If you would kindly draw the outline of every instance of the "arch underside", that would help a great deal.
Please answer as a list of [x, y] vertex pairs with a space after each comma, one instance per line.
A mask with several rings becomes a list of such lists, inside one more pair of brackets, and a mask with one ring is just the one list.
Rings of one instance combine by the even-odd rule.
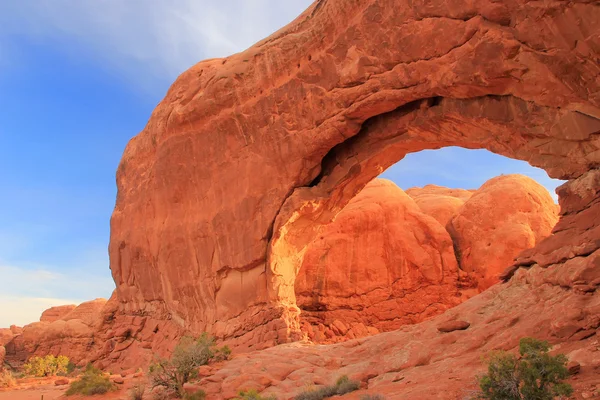
[[276, 298], [291, 307], [295, 306], [294, 282], [302, 263], [304, 252], [321, 230], [369, 181], [410, 153], [450, 146], [458, 146], [471, 149], [485, 149], [511, 158], [523, 160], [545, 169], [551, 177], [566, 179], [579, 176], [588, 170], [596, 168], [600, 162], [600, 120], [578, 112], [538, 106], [512, 96], [484, 96], [470, 99], [429, 98], [413, 102], [393, 111], [372, 118], [366, 121], [357, 135], [337, 145], [323, 159], [321, 172], [309, 186], [296, 189], [284, 203], [278, 215], [274, 237], [271, 243], [269, 258]]

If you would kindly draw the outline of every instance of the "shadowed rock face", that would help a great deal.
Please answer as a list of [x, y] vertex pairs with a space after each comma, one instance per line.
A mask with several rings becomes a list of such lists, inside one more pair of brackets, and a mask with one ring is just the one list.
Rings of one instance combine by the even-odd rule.
[[[562, 217], [552, 235], [519, 259], [520, 266], [563, 266], [556, 281], [571, 280], [570, 262], [582, 263], [600, 246], [596, 180], [581, 177], [600, 164], [599, 36], [600, 8], [594, 1], [551, 2], [450, 0], [442, 2], [391, 0], [319, 0], [287, 27], [247, 50], [227, 58], [202, 61], [180, 76], [154, 111], [145, 129], [128, 144], [117, 173], [118, 197], [111, 221], [110, 264], [117, 287], [112, 316], [101, 325], [109, 337], [136, 317], [144, 327], [159, 325], [173, 333], [206, 330], [238, 346], [259, 348], [296, 339], [300, 332], [294, 285], [307, 245], [317, 237], [322, 229], [373, 177], [411, 152], [448, 146], [485, 149], [544, 168], [552, 177], [573, 180], [561, 192]], [[162, 351], [163, 336], [148, 328], [145, 352]], [[114, 346], [101, 354], [119, 362], [128, 362], [126, 353]]]

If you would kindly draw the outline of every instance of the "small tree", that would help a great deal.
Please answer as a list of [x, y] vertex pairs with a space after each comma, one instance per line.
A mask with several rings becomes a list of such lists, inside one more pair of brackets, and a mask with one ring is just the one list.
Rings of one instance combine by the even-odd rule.
[[68, 357], [61, 355], [57, 357], [53, 355], [48, 355], [44, 357], [33, 357], [29, 359], [27, 363], [23, 366], [25, 374], [38, 377], [61, 375], [67, 374], [69, 370], [70, 361]]
[[566, 367], [567, 359], [565, 355], [561, 354], [553, 356], [548, 353], [550, 346], [548, 342], [530, 338], [522, 338], [519, 347], [520, 359], [511, 354], [504, 352], [496, 352], [491, 355], [487, 374], [479, 378], [480, 392], [478, 398], [494, 400], [551, 400], [558, 396], [568, 396], [573, 392], [570, 385], [561, 381], [568, 377], [568, 371]]
[[184, 396], [183, 385], [195, 376], [198, 367], [207, 364], [212, 360], [225, 359], [229, 357], [230, 351], [228, 347], [216, 348], [215, 339], [204, 333], [197, 340], [190, 337], [184, 337], [176, 347], [172, 355], [170, 360], [160, 359], [155, 363], [150, 366], [149, 373], [150, 380], [153, 388], [158, 387], [162, 387], [169, 392], [180, 398]]

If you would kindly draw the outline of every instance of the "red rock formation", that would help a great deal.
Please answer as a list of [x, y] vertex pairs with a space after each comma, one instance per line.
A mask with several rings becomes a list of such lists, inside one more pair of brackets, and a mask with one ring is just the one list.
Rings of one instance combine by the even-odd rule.
[[2, 345], [0, 345], [0, 369], [1, 371], [4, 367], [4, 362], [6, 354], [6, 350], [4, 346]]
[[[107, 342], [125, 339], [116, 335], [139, 317], [134, 343], [145, 343], [147, 356], [164, 348], [164, 331], [172, 335], [206, 330], [239, 346], [261, 348], [299, 338], [298, 310], [293, 286], [307, 246], [346, 204], [376, 175], [411, 152], [448, 146], [482, 148], [544, 168], [552, 177], [575, 180], [599, 165], [600, 91], [598, 63], [600, 6], [591, 1], [548, 2], [451, 0], [443, 2], [392, 0], [319, 0], [288, 26], [249, 49], [227, 58], [203, 61], [181, 74], [153, 113], [145, 129], [128, 144], [117, 173], [118, 196], [111, 222], [110, 264], [117, 287], [114, 313], [101, 324]], [[563, 190], [562, 216], [553, 235], [519, 259], [519, 266], [563, 266], [566, 271], [556, 281], [565, 281], [600, 247], [595, 202], [600, 195], [586, 184], [583, 198], [575, 183]], [[130, 360], [127, 352], [142, 351], [134, 345], [106, 349], [102, 357], [121, 363]], [[527, 303], [532, 311], [547, 312], [538, 305]]]
[[[535, 267], [528, 271], [521, 269], [507, 285], [497, 285], [433, 319], [395, 331], [327, 346], [316, 346], [304, 343], [285, 344], [261, 351], [236, 356], [198, 383], [210, 397], [227, 398], [234, 396], [242, 388], [255, 388], [265, 396], [274, 395], [283, 400], [291, 399], [310, 385], [332, 384], [337, 377], [345, 374], [361, 382], [361, 390], [343, 398], [357, 399], [364, 394], [380, 394], [389, 399], [428, 399], [461, 400], [470, 392], [476, 389], [476, 377], [486, 372], [485, 355], [500, 349], [515, 352], [520, 337], [532, 336], [549, 341], [555, 345], [554, 351], [566, 354], [570, 360], [579, 362], [582, 368], [576, 380], [570, 380], [578, 395], [583, 390], [597, 385], [600, 365], [600, 347], [598, 343], [600, 302], [598, 292], [593, 295], [574, 294], [572, 290], [555, 285], [553, 276], [562, 266], [546, 268]], [[438, 331], [439, 327], [458, 325], [458, 321], [469, 321], [468, 329], [442, 333]], [[577, 332], [593, 330], [595, 335], [585, 339], [576, 338]], [[593, 258], [599, 260], [600, 251]]]
[[441, 224], [445, 227], [463, 205], [473, 194], [474, 190], [456, 189], [452, 189], [435, 185], [427, 185], [422, 188], [410, 188], [405, 192], [412, 198], [425, 214], [432, 216]]
[[0, 346], [5, 345], [13, 339], [14, 334], [11, 329], [7, 328], [0, 328]]
[[442, 186], [432, 184], [428, 184], [423, 187], [413, 187], [406, 190], [406, 194], [407, 194], [416, 201], [421, 197], [430, 196], [434, 196], [439, 197], [446, 196], [460, 199], [464, 202], [471, 198], [475, 190], [469, 189], [453, 188], [449, 188]]
[[302, 311], [301, 320], [310, 339], [321, 342], [336, 340], [341, 337], [352, 338], [395, 329], [402, 325], [419, 322], [459, 303], [457, 284], [458, 271], [451, 238], [443, 226], [420, 210], [413, 200], [391, 181], [377, 179], [368, 184], [336, 217], [307, 249], [302, 267], [296, 281], [296, 294], [298, 305]]
[[[40, 321], [25, 326], [20, 333], [13, 336], [7, 343], [7, 358], [17, 365], [33, 355], [42, 356], [49, 354], [67, 356], [80, 365], [96, 359], [94, 337], [99, 334], [98, 328], [103, 309], [106, 303], [106, 299], [95, 299], [76, 306], [68, 306], [54, 307], [43, 312]], [[60, 314], [62, 318], [55, 318]]]
[[460, 268], [474, 277], [478, 283], [479, 289], [483, 290], [498, 282], [500, 273], [506, 269], [523, 250], [533, 248], [536, 243], [549, 236], [558, 219], [554, 202], [545, 188], [530, 178], [522, 175], [505, 175], [489, 180], [467, 200], [454, 217], [448, 227], [455, 244]]
[[64, 305], [62, 306], [52, 307], [48, 309], [43, 312], [40, 318], [40, 322], [48, 322], [50, 323], [60, 319], [64, 319], [64, 317], [74, 309], [76, 308], [76, 305]]

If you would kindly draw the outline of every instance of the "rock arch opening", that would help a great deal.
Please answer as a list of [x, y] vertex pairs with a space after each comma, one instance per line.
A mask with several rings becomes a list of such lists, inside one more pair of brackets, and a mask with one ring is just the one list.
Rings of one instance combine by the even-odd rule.
[[580, 141], [556, 140], [556, 136], [562, 136], [566, 130], [578, 127], [581, 135], [593, 140], [600, 125], [599, 121], [582, 113], [539, 106], [512, 96], [484, 96], [470, 99], [458, 99], [438, 98], [421, 100], [369, 119], [362, 125], [358, 134], [334, 147], [324, 158], [318, 175], [310, 186], [298, 188], [287, 198], [278, 215], [268, 257], [273, 287], [272, 295], [287, 306], [296, 320], [298, 312], [294, 288], [308, 245], [320, 235], [324, 228], [365, 185], [391, 165], [399, 161], [410, 153], [453, 146], [469, 149], [486, 149], [494, 153], [525, 161], [544, 170], [553, 178], [566, 179], [580, 175], [595, 165]]
[[[450, 309], [499, 281], [498, 277], [520, 252], [530, 248], [550, 234], [558, 219], [558, 207], [551, 194], [562, 181], [549, 179], [543, 170], [482, 150], [469, 150], [458, 147], [412, 153], [371, 181], [347, 204], [307, 247], [295, 285], [296, 302], [300, 310], [300, 329], [310, 340], [321, 343], [341, 341], [397, 329], [403, 325], [417, 323]], [[531, 175], [543, 181], [546, 187], [524, 174]]]

